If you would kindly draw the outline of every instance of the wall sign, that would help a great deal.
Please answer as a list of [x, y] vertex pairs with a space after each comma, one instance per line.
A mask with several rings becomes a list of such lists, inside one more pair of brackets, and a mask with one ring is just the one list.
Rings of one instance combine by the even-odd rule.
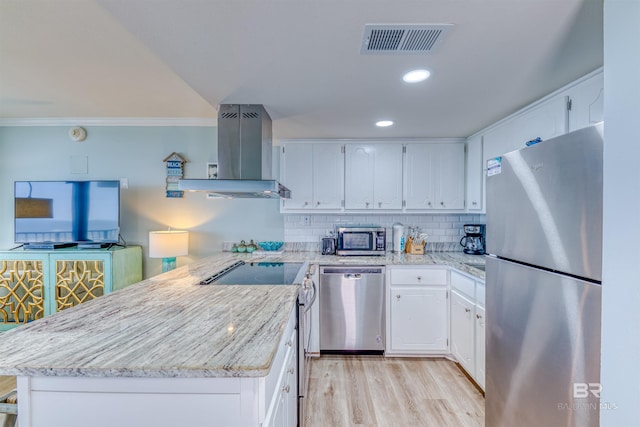
[[175, 152], [173, 152], [163, 160], [166, 164], [166, 198], [183, 198], [184, 191], [178, 190], [178, 181], [184, 176], [184, 164], [188, 161]]

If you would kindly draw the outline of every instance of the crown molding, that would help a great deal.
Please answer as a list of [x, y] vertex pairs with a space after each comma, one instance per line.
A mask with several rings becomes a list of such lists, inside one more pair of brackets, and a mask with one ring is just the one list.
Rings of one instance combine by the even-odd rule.
[[79, 118], [0, 118], [0, 126], [94, 126], [169, 126], [176, 127], [183, 126], [206, 127], [213, 127], [217, 126], [217, 119], [213, 118], [135, 118], [119, 117], [99, 118], [81, 117]]

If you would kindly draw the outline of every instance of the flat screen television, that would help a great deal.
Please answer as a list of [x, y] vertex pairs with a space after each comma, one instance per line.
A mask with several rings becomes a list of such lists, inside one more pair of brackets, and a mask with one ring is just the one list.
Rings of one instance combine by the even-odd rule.
[[88, 246], [115, 243], [119, 242], [120, 183], [116, 180], [96, 180], [92, 181], [15, 181], [14, 186], [15, 214], [15, 242], [37, 248], [52, 248], [57, 245], [84, 244]]

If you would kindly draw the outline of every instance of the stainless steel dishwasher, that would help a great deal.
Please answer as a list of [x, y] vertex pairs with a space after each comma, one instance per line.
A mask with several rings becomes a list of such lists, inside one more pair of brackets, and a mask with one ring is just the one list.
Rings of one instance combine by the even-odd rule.
[[358, 353], [381, 354], [384, 349], [384, 276], [385, 268], [381, 266], [320, 266], [319, 295], [320, 325], [320, 351], [326, 353]]

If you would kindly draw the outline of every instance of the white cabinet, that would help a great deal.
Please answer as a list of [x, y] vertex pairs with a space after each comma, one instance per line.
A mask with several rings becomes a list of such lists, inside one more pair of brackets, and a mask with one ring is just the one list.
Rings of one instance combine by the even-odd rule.
[[451, 350], [454, 357], [472, 377], [475, 375], [475, 356], [474, 351], [475, 343], [474, 334], [475, 304], [471, 301], [455, 290], [451, 290]]
[[308, 210], [333, 211], [340, 211], [343, 203], [344, 161], [343, 144], [334, 142], [289, 142], [282, 145], [281, 153], [281, 181], [291, 192], [291, 198], [282, 201], [282, 211], [303, 211]]
[[371, 209], [390, 210], [400, 210], [402, 206], [402, 168], [403, 148], [401, 143], [353, 143], [345, 145], [345, 210], [367, 210]]
[[573, 87], [568, 91], [569, 101], [569, 131], [577, 130], [604, 120], [604, 82], [603, 73], [598, 73]]
[[387, 271], [387, 300], [386, 355], [395, 355], [447, 354], [448, 350], [448, 303], [447, 270], [442, 269], [390, 267]]
[[485, 384], [485, 322], [486, 320], [484, 307], [476, 303], [475, 308], [475, 380], [484, 390]]
[[521, 114], [511, 118], [484, 134], [483, 143], [483, 159], [486, 167], [486, 160], [490, 159], [526, 146], [526, 142], [539, 137], [544, 140], [567, 133], [567, 97], [557, 97]]
[[483, 211], [483, 194], [482, 190], [483, 184], [483, 170], [482, 147], [483, 142], [481, 134], [468, 139], [466, 147], [466, 206], [469, 211]]
[[[283, 339], [282, 345], [286, 350], [282, 363], [278, 363], [279, 360], [274, 361], [274, 367], [277, 366], [278, 374], [274, 379], [274, 385], [272, 391], [271, 400], [263, 423], [263, 427], [297, 427], [297, 359], [296, 354], [297, 344], [297, 331], [288, 325], [285, 334], [286, 339]], [[265, 385], [269, 387], [269, 379]]]
[[464, 172], [465, 168], [464, 143], [410, 143], [406, 145], [405, 166], [405, 205], [407, 210], [461, 210], [465, 208], [464, 197]]
[[485, 290], [484, 281], [452, 270], [450, 274], [451, 296], [450, 302], [451, 324], [451, 353], [454, 357], [483, 390], [485, 383]]

